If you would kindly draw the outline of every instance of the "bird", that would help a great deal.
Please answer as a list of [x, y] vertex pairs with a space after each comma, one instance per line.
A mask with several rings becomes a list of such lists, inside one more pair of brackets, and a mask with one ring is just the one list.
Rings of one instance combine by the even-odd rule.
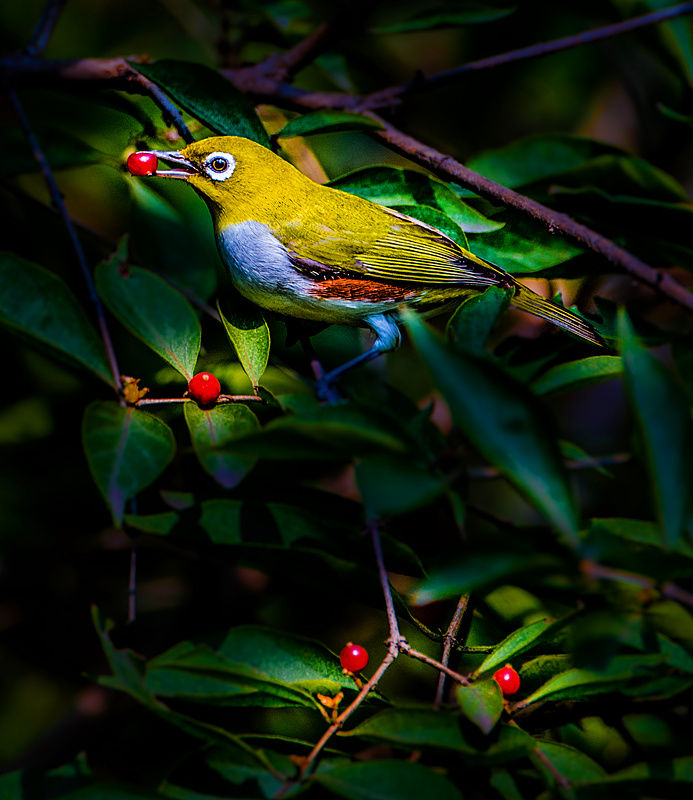
[[[576, 314], [541, 297], [498, 266], [480, 258], [437, 229], [414, 218], [361, 197], [313, 181], [272, 150], [249, 139], [235, 136], [215, 136], [202, 139], [175, 151], [141, 151], [131, 154], [133, 174], [183, 180], [206, 202], [213, 221], [219, 253], [238, 292], [256, 305], [281, 315], [324, 323], [371, 328], [376, 338], [368, 351], [324, 374], [319, 382], [324, 394], [344, 373], [400, 345], [399, 312], [405, 306], [427, 315], [456, 307], [463, 300], [495, 285], [513, 291], [511, 303], [596, 345], [605, 344], [593, 326]], [[159, 169], [158, 160], [170, 162], [171, 169]]]

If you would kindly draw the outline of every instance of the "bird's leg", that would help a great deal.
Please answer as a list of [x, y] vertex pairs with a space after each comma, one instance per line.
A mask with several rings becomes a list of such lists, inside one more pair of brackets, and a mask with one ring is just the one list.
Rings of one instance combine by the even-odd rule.
[[[356, 367], [369, 362], [383, 353], [397, 348], [402, 340], [396, 320], [390, 315], [375, 315], [364, 320], [376, 335], [376, 340], [371, 348], [365, 352], [339, 366], [327, 373], [323, 373], [321, 378], [316, 375], [316, 393], [319, 399], [334, 402], [332, 395], [336, 394], [333, 386], [342, 376]], [[322, 370], [321, 365], [316, 361]]]

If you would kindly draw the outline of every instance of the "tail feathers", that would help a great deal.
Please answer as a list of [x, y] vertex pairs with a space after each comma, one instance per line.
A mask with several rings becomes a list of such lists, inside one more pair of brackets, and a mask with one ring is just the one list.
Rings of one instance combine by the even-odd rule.
[[600, 346], [606, 346], [604, 341], [591, 324], [570, 311], [544, 299], [524, 285], [517, 283], [515, 287], [515, 293], [510, 303], [515, 306], [548, 321], [573, 334]]

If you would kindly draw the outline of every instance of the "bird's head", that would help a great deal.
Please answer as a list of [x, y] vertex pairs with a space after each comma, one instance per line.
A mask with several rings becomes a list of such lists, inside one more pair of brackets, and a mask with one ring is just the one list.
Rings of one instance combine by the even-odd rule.
[[280, 185], [288, 189], [287, 183], [305, 180], [298, 171], [270, 150], [248, 139], [233, 136], [207, 138], [193, 143], [178, 151], [143, 151], [137, 155], [148, 154], [171, 164], [172, 169], [157, 169], [150, 174], [156, 177], [171, 178], [186, 181], [207, 203], [218, 221], [232, 221], [237, 214], [242, 216], [244, 207], [248, 202], [261, 207], [267, 195], [278, 193]]

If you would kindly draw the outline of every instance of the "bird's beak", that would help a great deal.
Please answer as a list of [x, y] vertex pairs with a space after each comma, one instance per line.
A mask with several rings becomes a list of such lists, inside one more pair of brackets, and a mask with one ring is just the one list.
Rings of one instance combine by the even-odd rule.
[[152, 151], [143, 151], [154, 154], [158, 159], [172, 162], [180, 168], [167, 170], [157, 169], [153, 176], [181, 179], [186, 180], [192, 175], [197, 173], [198, 169], [182, 155], [180, 151], [161, 151], [156, 150]]

